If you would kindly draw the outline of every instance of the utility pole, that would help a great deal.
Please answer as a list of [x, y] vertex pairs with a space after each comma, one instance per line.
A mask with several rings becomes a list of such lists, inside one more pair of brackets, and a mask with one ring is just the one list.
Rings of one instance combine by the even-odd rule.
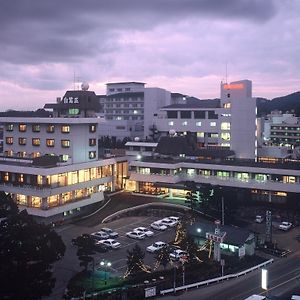
[[[221, 199], [222, 211], [222, 226], [224, 226], [225, 219], [224, 204], [224, 197], [222, 192]], [[220, 190], [222, 191], [222, 189]]]

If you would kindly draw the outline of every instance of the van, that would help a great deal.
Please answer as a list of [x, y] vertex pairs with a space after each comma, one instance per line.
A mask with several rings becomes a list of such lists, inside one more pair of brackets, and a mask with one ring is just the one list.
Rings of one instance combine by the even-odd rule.
[[262, 223], [264, 221], [264, 217], [260, 215], [257, 215], [255, 221], [257, 223]]
[[261, 300], [268, 299], [264, 296], [260, 295], [254, 295], [250, 296], [243, 300]]

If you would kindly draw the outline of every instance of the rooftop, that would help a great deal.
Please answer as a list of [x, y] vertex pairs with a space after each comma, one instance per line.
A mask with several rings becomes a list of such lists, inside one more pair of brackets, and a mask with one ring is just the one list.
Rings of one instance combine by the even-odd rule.
[[162, 109], [166, 110], [167, 109], [184, 109], [211, 108], [220, 108], [220, 99], [205, 100], [201, 100], [197, 98], [193, 97], [190, 97], [185, 100], [185, 103], [179, 104], [173, 104], [163, 107]]
[[106, 83], [106, 85], [114, 85], [118, 84], [118, 85], [122, 84], [126, 85], [131, 84], [138, 84], [145, 85], [145, 83], [143, 82], [138, 82], [132, 81], [130, 82], [116, 82]]

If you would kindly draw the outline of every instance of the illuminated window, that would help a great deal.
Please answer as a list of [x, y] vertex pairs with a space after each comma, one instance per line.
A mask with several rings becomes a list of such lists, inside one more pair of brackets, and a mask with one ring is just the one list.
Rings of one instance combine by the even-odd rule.
[[32, 131], [35, 132], [40, 132], [40, 125], [34, 124], [36, 125], [32, 125]]
[[3, 178], [5, 182], [8, 182], [10, 178], [9, 174], [10, 173], [6, 172], [5, 171], [4, 176]]
[[89, 132], [94, 133], [92, 132], [96, 132], [96, 125], [94, 124], [90, 124], [89, 127]]
[[210, 126], [213, 127], [217, 126], [216, 125], [216, 122], [210, 122]]
[[27, 139], [25, 138], [19, 138], [19, 145], [26, 145]]
[[6, 137], [6, 144], [11, 145], [13, 144], [13, 137]]
[[47, 147], [54, 147], [55, 145], [55, 140], [53, 139], [46, 139], [46, 143]]
[[96, 144], [96, 139], [89, 139], [89, 146], [95, 146]]
[[46, 129], [47, 133], [54, 133], [55, 131], [55, 126], [50, 124], [47, 126], [47, 131]]
[[225, 141], [229, 141], [230, 139], [230, 133], [226, 132], [222, 132], [221, 135], [221, 139]]
[[89, 151], [89, 158], [92, 159], [96, 158], [96, 151]]
[[27, 125], [25, 124], [19, 124], [19, 131], [22, 132], [26, 132], [27, 128]]
[[40, 152], [34, 152], [31, 154], [32, 158], [40, 157], [40, 155], [41, 157]]
[[210, 137], [213, 138], [218, 138], [218, 133], [210, 133]]
[[221, 130], [230, 130], [231, 127], [229, 122], [221, 122]]
[[196, 126], [199, 127], [201, 127], [202, 123], [199, 121], [200, 122], [196, 122]]
[[64, 148], [69, 148], [70, 146], [70, 140], [61, 140], [61, 146]]
[[8, 150], [4, 152], [5, 156], [8, 157], [12, 157], [13, 155], [13, 151], [12, 150]]
[[229, 101], [228, 103], [224, 103], [223, 107], [226, 109], [230, 109], [231, 108], [231, 104]]
[[60, 161], [65, 162], [67, 162], [69, 158], [69, 155], [60, 155]]
[[187, 121], [183, 121], [182, 124], [183, 126], [187, 126], [188, 124], [188, 122]]
[[40, 146], [40, 138], [33, 138], [32, 141], [32, 145], [35, 146]]
[[64, 133], [69, 133], [70, 131], [70, 126], [68, 125], [62, 125], [61, 128], [61, 132]]
[[21, 151], [19, 152], [18, 153], [18, 157], [22, 158], [26, 157], [26, 152], [25, 151]]
[[230, 147], [230, 143], [221, 143], [221, 146], [224, 147]]
[[71, 115], [78, 115], [80, 112], [81, 111], [77, 108], [70, 108], [68, 112], [70, 116]]
[[6, 131], [13, 131], [13, 129], [14, 125], [12, 124], [7, 124], [6, 127]]
[[25, 182], [24, 181], [24, 174], [19, 174], [18, 178], [18, 182], [21, 183]]
[[197, 132], [197, 137], [204, 137], [204, 132]]
[[138, 114], [138, 110], [134, 110], [133, 113], [134, 114]]
[[169, 126], [173, 126], [174, 124], [174, 122], [173, 121], [169, 121], [168, 124]]

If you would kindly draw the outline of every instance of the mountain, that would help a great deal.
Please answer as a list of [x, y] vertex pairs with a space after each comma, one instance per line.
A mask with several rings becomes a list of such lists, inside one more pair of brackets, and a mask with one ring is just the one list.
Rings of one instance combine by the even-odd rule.
[[300, 116], [300, 91], [284, 96], [275, 98], [271, 100], [270, 100], [263, 98], [257, 98], [257, 102], [258, 116], [262, 116], [268, 114], [272, 111], [275, 110], [279, 110], [283, 112], [293, 112], [297, 115], [295, 116]]

